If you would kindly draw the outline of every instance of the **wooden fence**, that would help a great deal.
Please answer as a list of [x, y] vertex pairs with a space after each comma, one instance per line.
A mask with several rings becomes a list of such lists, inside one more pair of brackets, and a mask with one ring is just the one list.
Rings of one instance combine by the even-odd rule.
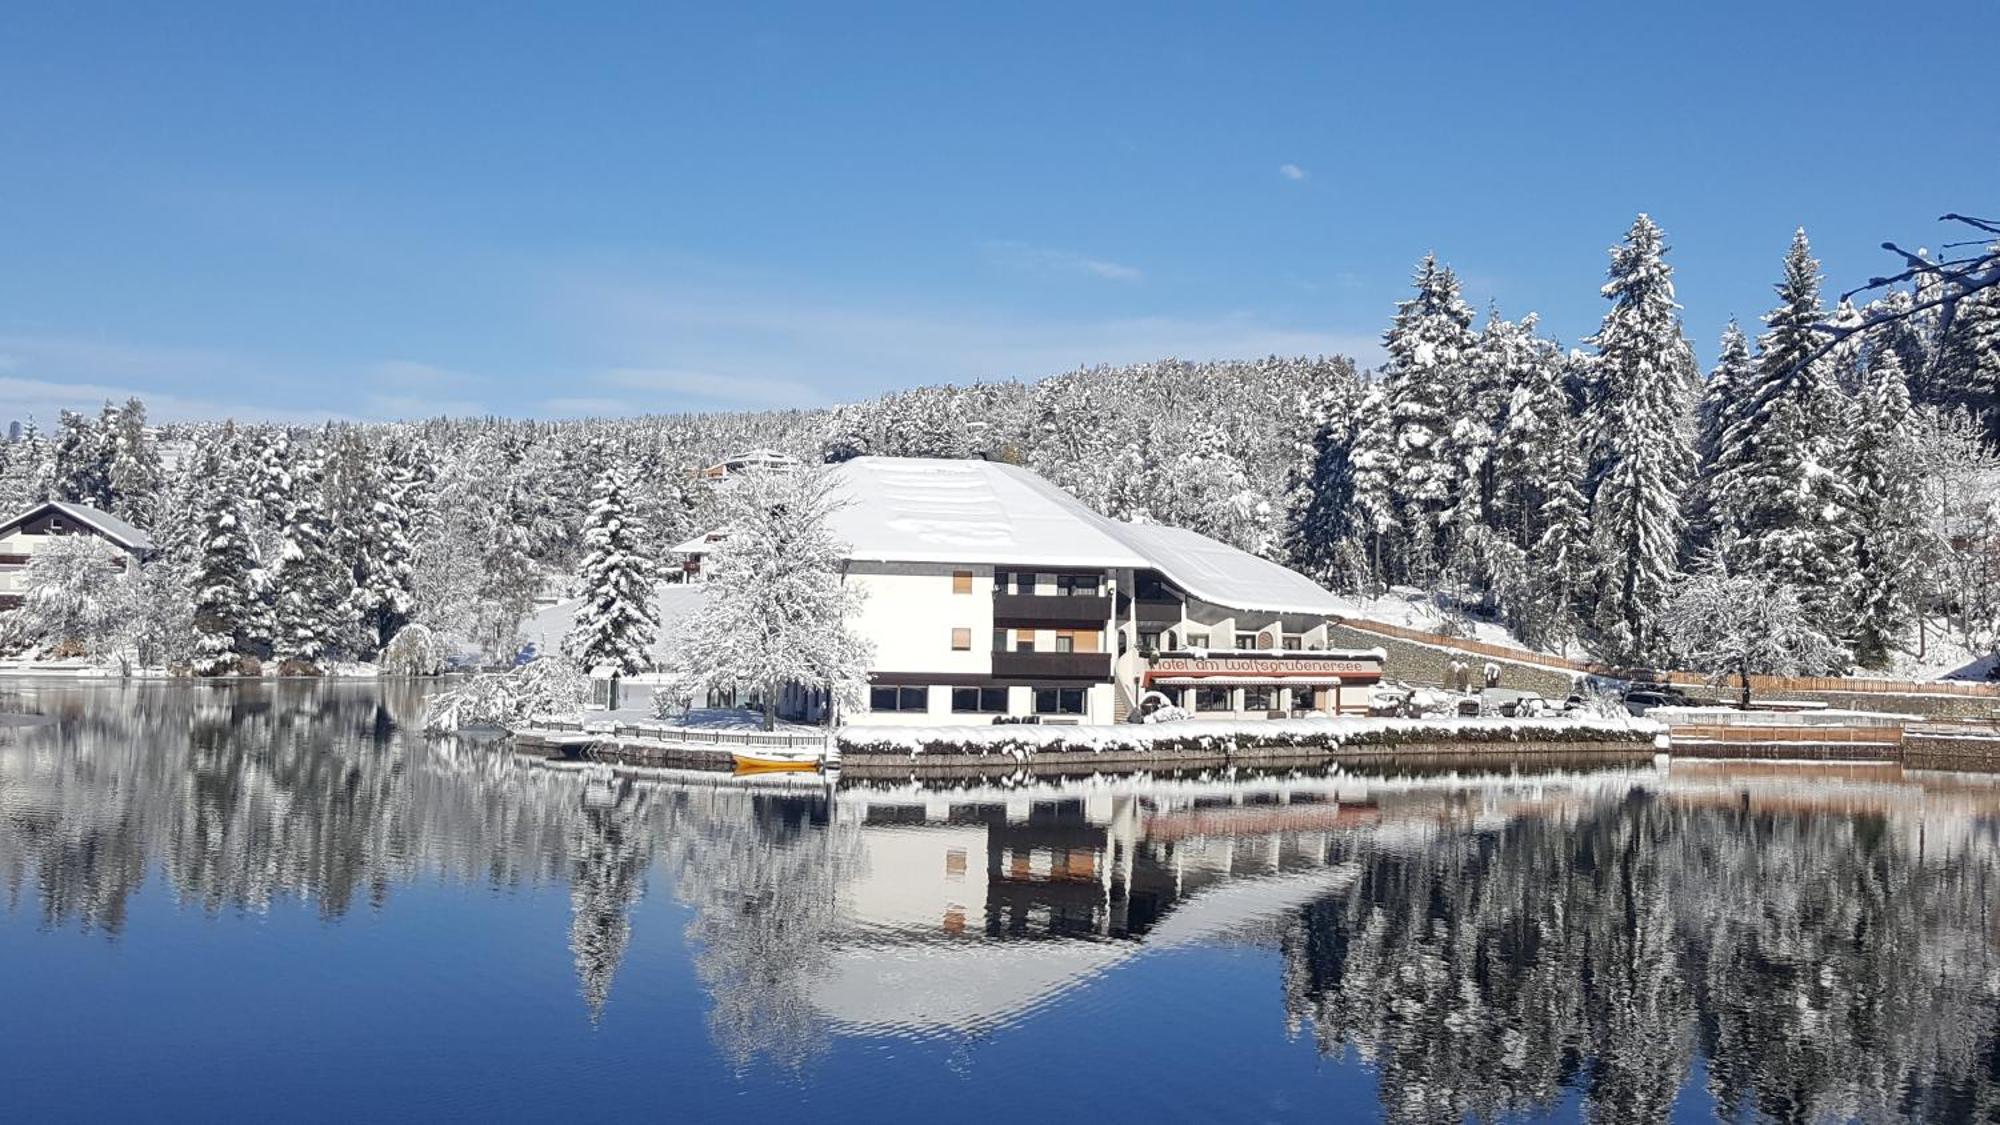
[[1702, 742], [1730, 744], [1861, 744], [1900, 746], [1903, 741], [1903, 728], [1899, 725], [1863, 727], [1813, 726], [1777, 726], [1761, 724], [1732, 724], [1728, 725], [1676, 725], [1669, 728], [1669, 740], [1676, 745], [1686, 742]]
[[[1733, 677], [1721, 682], [1700, 672], [1630, 668], [1573, 660], [1550, 654], [1361, 619], [1335, 618], [1333, 623], [1356, 630], [1487, 657], [1593, 675], [1690, 687], [1713, 688], [1734, 693], [1738, 684]], [[1792, 677], [1753, 675], [1749, 679], [1754, 696], [1798, 692], [1824, 692], [1874, 694], [1941, 695], [2000, 700], [2000, 684], [1957, 681], [1918, 681], [1849, 677]]]

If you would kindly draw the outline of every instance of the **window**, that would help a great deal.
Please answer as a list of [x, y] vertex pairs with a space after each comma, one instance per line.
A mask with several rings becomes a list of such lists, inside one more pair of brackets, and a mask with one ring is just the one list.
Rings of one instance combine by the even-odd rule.
[[958, 687], [952, 689], [952, 709], [954, 713], [992, 713], [1003, 714], [1008, 711], [1008, 689], [1001, 687]]
[[1285, 635], [1282, 640], [1282, 648], [1286, 651], [1299, 651], [1302, 647], [1302, 638], [1295, 635]]
[[1189, 649], [1206, 649], [1209, 644], [1209, 637], [1206, 633], [1190, 632], [1185, 635], [1185, 647]]
[[1036, 587], [1036, 575], [1031, 572], [1015, 572], [1014, 577], [1014, 592], [1019, 595], [1034, 595]]
[[1232, 710], [1230, 689], [1218, 687], [1196, 687], [1195, 692], [1195, 711], [1227, 711]]
[[1239, 632], [1234, 635], [1234, 647], [1239, 650], [1252, 650], [1256, 648], [1257, 642], [1257, 634]]
[[1055, 633], [1055, 652], [1066, 652], [1093, 653], [1101, 651], [1099, 630], [1060, 630]]
[[995, 628], [992, 632], [992, 652], [1003, 652], [1007, 650], [1008, 630], [1004, 628]]
[[1039, 714], [1081, 715], [1085, 713], [1085, 690], [1080, 688], [1037, 688], [1034, 694], [1035, 712]]
[[929, 688], [920, 686], [877, 686], [870, 689], [870, 710], [880, 712], [924, 712], [928, 710]]
[[970, 595], [973, 591], [973, 575], [971, 571], [953, 571], [952, 576], [952, 587], [954, 595]]
[[953, 651], [970, 651], [971, 645], [971, 629], [960, 627], [951, 629], [951, 647]]
[[1030, 629], [1016, 629], [1014, 649], [1018, 652], [1035, 652], [1036, 640], [1036, 630]]
[[1100, 591], [1100, 577], [1096, 575], [1057, 575], [1056, 580], [1057, 594], [1068, 596], [1097, 596]]
[[1244, 691], [1242, 711], [1269, 711], [1274, 705], [1274, 690], [1269, 687], [1246, 687]]
[[1157, 632], [1149, 632], [1143, 631], [1138, 634], [1138, 642], [1141, 652], [1152, 651], [1159, 651], [1161, 634]]

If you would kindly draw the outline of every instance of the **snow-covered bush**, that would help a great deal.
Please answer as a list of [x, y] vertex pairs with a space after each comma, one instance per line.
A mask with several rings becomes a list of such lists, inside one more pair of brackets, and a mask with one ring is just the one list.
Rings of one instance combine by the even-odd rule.
[[1191, 713], [1182, 707], [1168, 704], [1144, 713], [1142, 722], [1149, 724], [1154, 724], [1181, 721], [1192, 718]]
[[82, 535], [53, 536], [29, 561], [18, 619], [24, 637], [49, 657], [104, 657], [123, 646], [125, 623], [130, 620], [135, 599], [134, 583], [128, 572], [129, 555], [99, 538]]
[[397, 676], [432, 676], [444, 671], [450, 652], [445, 641], [427, 626], [420, 623], [411, 623], [398, 632], [383, 649], [378, 659], [382, 674]]
[[470, 727], [508, 727], [529, 719], [575, 720], [590, 698], [590, 680], [564, 658], [539, 659], [505, 673], [480, 674], [451, 689], [432, 694], [427, 703], [423, 729], [433, 733], [447, 733]]

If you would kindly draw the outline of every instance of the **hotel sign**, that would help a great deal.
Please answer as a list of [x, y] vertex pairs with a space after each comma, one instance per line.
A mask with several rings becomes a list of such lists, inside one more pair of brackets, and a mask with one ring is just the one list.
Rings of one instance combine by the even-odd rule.
[[1377, 676], [1382, 668], [1378, 662], [1366, 659], [1229, 657], [1208, 658], [1164, 657], [1153, 661], [1150, 671], [1153, 676], [1199, 676], [1220, 675], [1243, 676], [1301, 676], [1306, 675]]

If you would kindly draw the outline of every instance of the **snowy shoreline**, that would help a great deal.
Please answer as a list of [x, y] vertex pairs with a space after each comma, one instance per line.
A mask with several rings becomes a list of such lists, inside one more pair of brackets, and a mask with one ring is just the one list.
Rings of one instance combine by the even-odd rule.
[[1050, 753], [1109, 754], [1220, 753], [1285, 750], [1338, 752], [1344, 748], [1425, 744], [1618, 743], [1653, 745], [1666, 727], [1646, 719], [1596, 718], [1504, 718], [1420, 719], [1357, 717], [1253, 720], [1199, 720], [1145, 725], [1085, 726], [1043, 726], [1021, 725], [900, 727], [856, 726], [840, 729], [838, 736], [843, 756], [889, 757], [1000, 756], [1022, 760]]

